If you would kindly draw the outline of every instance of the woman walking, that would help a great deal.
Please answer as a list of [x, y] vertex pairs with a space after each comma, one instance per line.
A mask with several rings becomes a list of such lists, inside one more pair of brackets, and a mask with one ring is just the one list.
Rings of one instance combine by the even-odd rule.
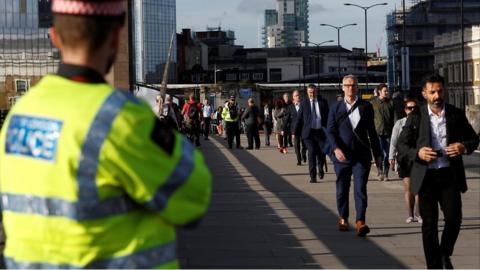
[[275, 107], [274, 118], [276, 121], [275, 131], [277, 142], [277, 147], [281, 153], [282, 153], [286, 154], [287, 152], [286, 145], [284, 145], [284, 139], [283, 141], [284, 131], [284, 118], [286, 115], [286, 109], [284, 103], [282, 99], [278, 99], [275, 104]]
[[270, 136], [272, 132], [273, 125], [272, 112], [268, 103], [266, 103], [264, 107], [264, 128], [265, 140], [265, 144], [266, 146], [270, 146]]

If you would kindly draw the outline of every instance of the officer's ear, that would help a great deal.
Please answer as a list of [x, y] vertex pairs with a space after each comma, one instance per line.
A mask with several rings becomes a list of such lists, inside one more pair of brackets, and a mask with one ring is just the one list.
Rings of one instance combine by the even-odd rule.
[[63, 43], [59, 35], [54, 26], [51, 26], [48, 31], [49, 37], [51, 40], [53, 45], [61, 51], [63, 50]]

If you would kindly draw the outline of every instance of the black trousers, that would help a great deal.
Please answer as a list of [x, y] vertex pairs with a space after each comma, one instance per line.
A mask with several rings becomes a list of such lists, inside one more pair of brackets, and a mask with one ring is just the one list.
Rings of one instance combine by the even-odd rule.
[[[422, 229], [422, 237], [426, 262], [429, 269], [437, 268], [442, 268], [441, 256], [450, 256], [453, 254], [454, 246], [459, 234], [462, 220], [462, 207], [461, 194], [456, 184], [452, 181], [454, 172], [449, 168], [444, 168], [436, 170], [427, 170], [419, 195], [419, 206], [420, 214], [423, 220]], [[445, 221], [444, 229], [441, 238], [441, 242], [439, 242], [438, 233], [438, 219], [439, 213], [438, 205], [440, 205]]]
[[252, 124], [250, 125], [246, 125], [246, 132], [248, 143], [248, 147], [249, 149], [253, 149], [253, 144], [255, 141], [255, 148], [258, 149], [260, 148], [260, 140], [258, 127], [256, 124]]
[[308, 138], [303, 140], [308, 150], [308, 161], [310, 178], [315, 181], [316, 179], [317, 172], [316, 168], [317, 164], [319, 172], [324, 172], [323, 169], [324, 161], [322, 149], [321, 147], [324, 142], [321, 137], [322, 137], [321, 130], [316, 130], [312, 129]]
[[294, 148], [298, 164], [299, 163], [301, 163], [302, 159], [306, 159], [306, 152], [307, 150], [304, 142], [301, 136], [295, 136], [294, 143]]
[[236, 147], [239, 148], [240, 146], [240, 134], [239, 125], [238, 121], [226, 121], [226, 130], [228, 147], [231, 148], [232, 148], [233, 140], [235, 137], [236, 141]]
[[204, 120], [204, 134], [205, 138], [208, 138], [210, 132], [211, 126], [211, 118], [209, 117], [205, 117]]

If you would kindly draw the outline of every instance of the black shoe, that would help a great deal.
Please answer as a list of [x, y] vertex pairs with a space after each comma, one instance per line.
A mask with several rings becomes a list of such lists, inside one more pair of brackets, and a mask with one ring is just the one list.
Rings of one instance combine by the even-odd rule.
[[241, 146], [237, 146], [236, 148], [242, 150], [240, 149], [245, 149]]
[[443, 256], [441, 257], [443, 268], [444, 269], [454, 269], [453, 265], [452, 264], [449, 256]]
[[312, 183], [316, 183], [318, 182], [314, 179], [310, 179], [310, 181], [308, 182]]
[[301, 166], [301, 162], [297, 162], [297, 166]]
[[232, 149], [232, 146], [228, 146], [228, 149]]
[[304, 156], [303, 158], [303, 162], [306, 163], [307, 162], [307, 158]]
[[245, 149], [249, 150], [253, 150], [253, 147], [248, 147]]
[[204, 140], [209, 140], [209, 138], [207, 137], [205, 137]]
[[319, 172], [319, 177], [320, 179], [324, 179], [324, 171], [322, 170], [320, 171]]

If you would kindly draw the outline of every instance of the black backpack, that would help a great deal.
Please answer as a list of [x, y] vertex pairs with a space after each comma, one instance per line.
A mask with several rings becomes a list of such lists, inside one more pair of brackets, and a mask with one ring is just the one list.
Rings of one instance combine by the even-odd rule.
[[198, 108], [196, 103], [194, 103], [189, 106], [188, 114], [188, 118], [192, 120], [198, 119]]
[[230, 107], [229, 106], [229, 110], [230, 118], [233, 119], [234, 119], [238, 117], [238, 109], [236, 105], [235, 104], [233, 105]]

